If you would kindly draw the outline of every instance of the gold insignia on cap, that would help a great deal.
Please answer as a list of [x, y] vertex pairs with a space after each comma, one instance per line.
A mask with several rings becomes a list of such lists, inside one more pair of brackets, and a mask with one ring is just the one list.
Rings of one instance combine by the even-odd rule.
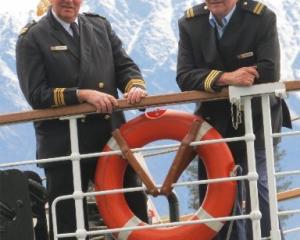
[[242, 3], [244, 4], [242, 5], [247, 6], [248, 4], [248, 2], [246, 1]]
[[205, 10], [208, 10], [208, 6], [206, 4], [204, 7]]

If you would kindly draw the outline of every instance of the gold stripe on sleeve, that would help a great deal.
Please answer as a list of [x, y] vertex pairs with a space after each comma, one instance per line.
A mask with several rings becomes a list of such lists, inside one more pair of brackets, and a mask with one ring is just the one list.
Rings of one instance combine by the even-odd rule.
[[59, 105], [58, 100], [58, 96], [57, 92], [58, 94], [58, 90], [56, 87], [54, 90], [53, 96], [54, 94], [54, 105], [57, 106]]
[[65, 103], [64, 94], [65, 88], [60, 88], [59, 93], [60, 105], [67, 105]]
[[128, 92], [133, 86], [134, 85], [139, 85], [144, 88], [145, 88], [145, 84], [144, 80], [140, 79], [131, 79], [127, 84], [125, 88], [125, 92]]
[[211, 88], [211, 83], [215, 76], [217, 75], [218, 71], [214, 70], [212, 70], [209, 74], [204, 81], [204, 90], [209, 91], [213, 90]]

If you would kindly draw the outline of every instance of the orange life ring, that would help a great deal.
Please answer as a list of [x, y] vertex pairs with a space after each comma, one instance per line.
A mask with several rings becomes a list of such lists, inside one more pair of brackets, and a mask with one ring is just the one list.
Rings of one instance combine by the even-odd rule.
[[[220, 134], [206, 122], [194, 115], [182, 112], [171, 110], [161, 110], [144, 114], [124, 124], [120, 129], [121, 134], [126, 140], [130, 148], [138, 148], [157, 140], [168, 139], [181, 141], [191, 127], [192, 122], [196, 119], [202, 121], [196, 140], [221, 139]], [[220, 222], [209, 222], [211, 223], [187, 225], [131, 231], [122, 231], [115, 235], [116, 239], [121, 240], [180, 240], [184, 239], [191, 240], [198, 240], [200, 235], [202, 239], [212, 239], [222, 227], [224, 223]], [[222, 217], [230, 215], [236, 195], [236, 182], [226, 182], [210, 184], [208, 186], [206, 195], [203, 203], [196, 213], [192, 215], [191, 220], [196, 220], [200, 219]], [[101, 195], [96, 197], [98, 208], [108, 228], [118, 228], [147, 225], [134, 215], [128, 206], [124, 196], [124, 194]], [[196, 148], [198, 155], [203, 161], [207, 172], [208, 178], [219, 178], [228, 177], [234, 166], [233, 158], [228, 146], [224, 143], [211, 144], [201, 145]], [[123, 188], [123, 179], [127, 163], [120, 155], [107, 156], [100, 157], [97, 165], [95, 177], [95, 183], [96, 191], [119, 189]], [[105, 147], [104, 151], [118, 150], [119, 148], [114, 139], [112, 137]]]

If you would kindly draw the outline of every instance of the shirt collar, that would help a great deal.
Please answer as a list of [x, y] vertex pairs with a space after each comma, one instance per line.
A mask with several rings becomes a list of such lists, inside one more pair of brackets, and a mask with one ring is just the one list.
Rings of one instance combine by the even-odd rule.
[[231, 10], [226, 16], [221, 19], [222, 25], [222, 26], [219, 25], [216, 19], [210, 11], [209, 18], [209, 22], [211, 26], [215, 28], [215, 26], [217, 26], [223, 29], [226, 27], [230, 20], [236, 8], [236, 4], [232, 10], [231, 8]]

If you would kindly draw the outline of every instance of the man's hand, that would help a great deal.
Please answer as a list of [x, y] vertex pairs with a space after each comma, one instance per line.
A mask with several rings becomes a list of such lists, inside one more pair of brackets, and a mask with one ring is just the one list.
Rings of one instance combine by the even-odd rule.
[[138, 87], [132, 87], [129, 91], [129, 92], [124, 94], [123, 97], [126, 98], [128, 103], [131, 104], [139, 103], [140, 102], [142, 98], [147, 96], [147, 94], [146, 90], [143, 89]]
[[217, 85], [223, 86], [225, 85], [244, 86], [250, 86], [254, 84], [254, 82], [255, 78], [259, 78], [259, 74], [255, 66], [250, 66], [252, 67], [243, 67], [236, 70], [232, 72], [227, 72], [223, 73], [217, 82]]
[[112, 113], [114, 107], [118, 106], [118, 104], [117, 100], [114, 96], [104, 93], [95, 90], [81, 89], [77, 91], [77, 96], [79, 101], [81, 102], [85, 102], [89, 103], [94, 106], [99, 113]]

